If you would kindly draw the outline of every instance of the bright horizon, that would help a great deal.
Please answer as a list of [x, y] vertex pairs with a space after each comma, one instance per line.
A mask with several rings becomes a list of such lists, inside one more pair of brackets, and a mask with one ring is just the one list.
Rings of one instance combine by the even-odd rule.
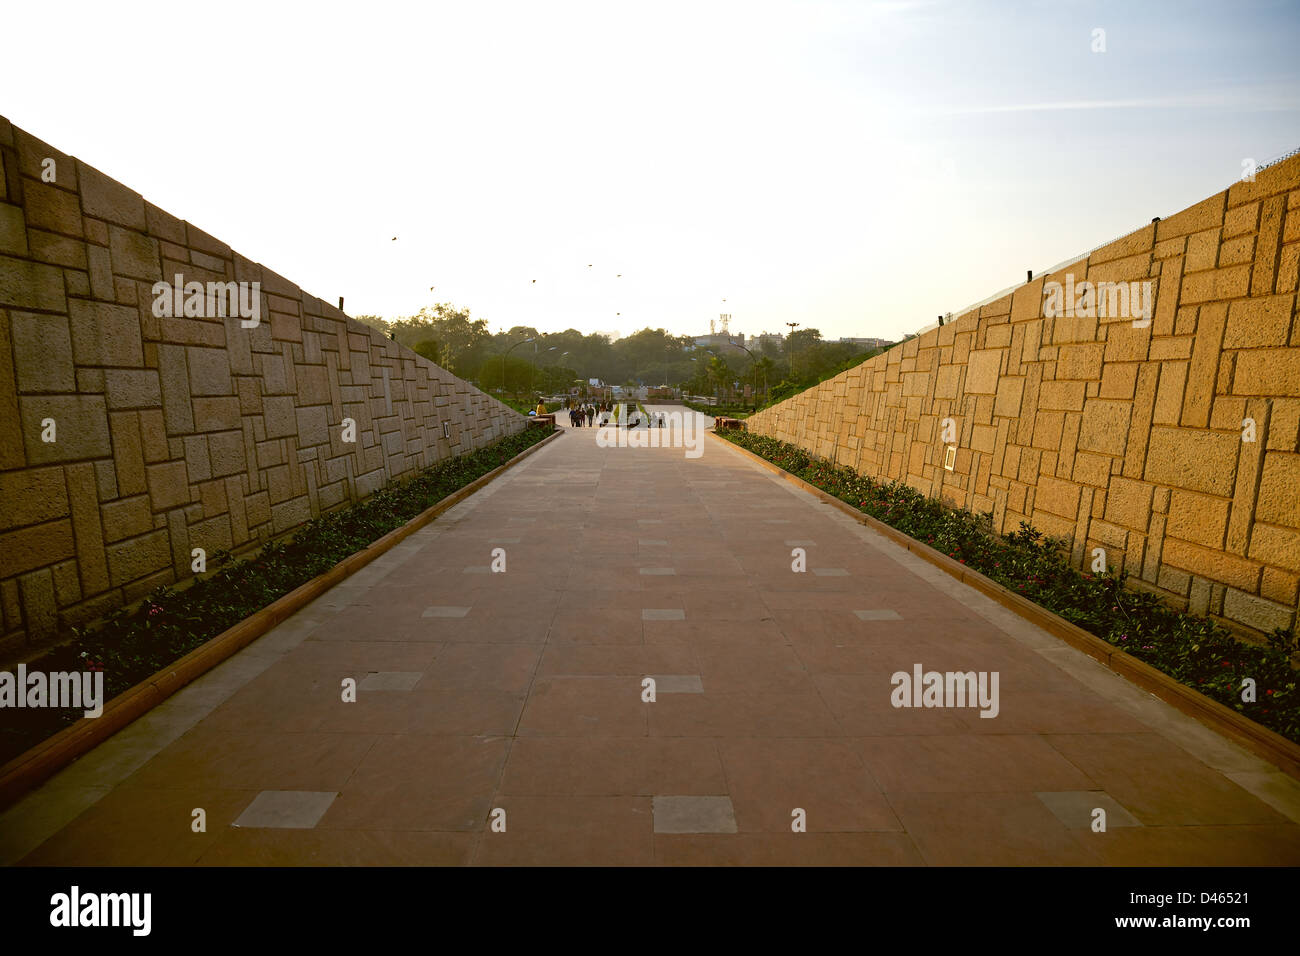
[[[1299, 2], [992, 4], [935, 2], [614, 4], [312, 5], [303, 16], [264, 3], [176, 9], [171, 4], [70, 4], [56, 22], [34, 4], [7, 11], [13, 43], [0, 66], [1, 114], [332, 303], [344, 295], [346, 312], [398, 318], [440, 301], [468, 308], [494, 331], [516, 325], [624, 335], [647, 326], [698, 336], [725, 312], [735, 333], [783, 332], [789, 320], [838, 336], [900, 338], [1024, 278], [1227, 188], [1250, 159], [1259, 164], [1300, 145]], [[1093, 52], [1097, 27], [1105, 31], [1105, 52]]]

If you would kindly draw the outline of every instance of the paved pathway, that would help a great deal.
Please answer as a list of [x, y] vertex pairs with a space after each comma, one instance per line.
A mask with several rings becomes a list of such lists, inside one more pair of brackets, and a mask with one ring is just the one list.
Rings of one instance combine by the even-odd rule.
[[[603, 448], [586, 428], [565, 435], [60, 774], [0, 818], [0, 861], [39, 864], [1285, 864], [1300, 864], [1300, 788], [1291, 780], [975, 592], [705, 436], [699, 459], [678, 448]], [[894, 708], [891, 674], [924, 670], [998, 672], [998, 716], [989, 720], [971, 708]], [[355, 704], [340, 700], [347, 676], [360, 683]], [[1093, 808], [1107, 810], [1107, 833], [1092, 832]], [[806, 549], [807, 572], [791, 572], [794, 548]], [[505, 549], [506, 573], [489, 571], [496, 548]], [[656, 677], [656, 701], [641, 700], [646, 676]], [[206, 811], [206, 832], [191, 828], [195, 808]], [[496, 809], [505, 811], [505, 833], [490, 829]], [[797, 809], [804, 811], [807, 832], [791, 832]]]

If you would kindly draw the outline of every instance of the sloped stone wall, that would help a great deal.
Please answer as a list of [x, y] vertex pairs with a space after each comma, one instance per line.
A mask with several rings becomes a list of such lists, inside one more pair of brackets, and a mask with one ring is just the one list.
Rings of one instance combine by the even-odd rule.
[[[248, 550], [333, 507], [356, 501], [394, 479], [527, 426], [518, 413], [334, 308], [84, 163], [65, 155], [0, 118], [0, 657], [15, 657], [166, 583], [191, 576], [191, 551]], [[157, 316], [154, 283], [190, 281], [260, 283], [260, 319]], [[344, 441], [344, 419], [355, 421], [355, 442]]]
[[[1258, 634], [1295, 624], [1300, 566], [1300, 323], [1296, 310], [1300, 239], [1300, 157], [1294, 157], [1162, 221], [1156, 222], [748, 419], [749, 431], [782, 439], [881, 479], [896, 479], [962, 507], [991, 514], [998, 531], [1014, 531], [1023, 520], [1069, 543], [1076, 566], [1092, 565], [1094, 548], [1102, 548], [1109, 563], [1176, 604]], [[1096, 315], [1098, 302], [1064, 315], [1047, 284], [1145, 282], [1154, 296], [1149, 325], [1136, 315]]]

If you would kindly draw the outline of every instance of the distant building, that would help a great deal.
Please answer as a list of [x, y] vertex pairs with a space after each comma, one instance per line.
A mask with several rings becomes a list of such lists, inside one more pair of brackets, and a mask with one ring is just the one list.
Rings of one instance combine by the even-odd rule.
[[716, 332], [695, 337], [693, 341], [697, 347], [713, 347], [717, 348], [738, 347], [746, 345], [744, 333]]
[[837, 341], [841, 343], [851, 343], [864, 348], [882, 348], [894, 344], [889, 340], [879, 338], [861, 337], [841, 337]]

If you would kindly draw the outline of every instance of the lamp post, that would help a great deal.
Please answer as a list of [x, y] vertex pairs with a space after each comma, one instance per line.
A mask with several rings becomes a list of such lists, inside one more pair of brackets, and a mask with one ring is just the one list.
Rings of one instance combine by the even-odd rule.
[[794, 341], [793, 337], [795, 328], [799, 327], [799, 323], [791, 322], [784, 323], [791, 329], [787, 342], [790, 361], [790, 372], [792, 383], [794, 379]]
[[513, 349], [523, 344], [527, 344], [535, 341], [535, 338], [529, 338], [516, 343], [504, 352], [502, 356], [502, 364], [503, 376], [502, 389], [504, 394], [506, 386], [506, 358]]

